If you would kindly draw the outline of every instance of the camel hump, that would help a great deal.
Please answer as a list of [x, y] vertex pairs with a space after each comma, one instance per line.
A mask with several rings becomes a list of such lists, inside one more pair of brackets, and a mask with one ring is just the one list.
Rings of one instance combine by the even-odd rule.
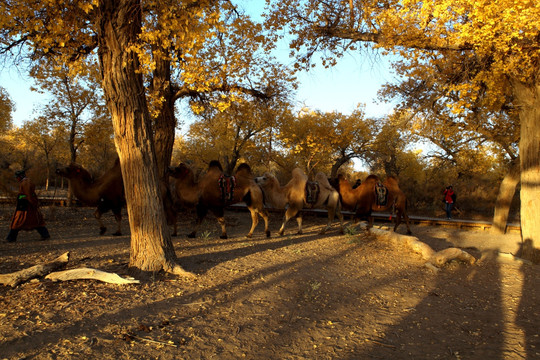
[[336, 181], [336, 188], [338, 188], [338, 190], [341, 186], [345, 186], [349, 185], [349, 182], [346, 177], [342, 174], [338, 174]]
[[394, 187], [398, 187], [399, 183], [399, 179], [395, 176], [391, 175], [393, 176], [388, 176], [385, 182], [388, 186]]
[[307, 181], [307, 177], [303, 171], [299, 168], [296, 168], [292, 170], [292, 175], [293, 179], [295, 179], [299, 181]]
[[367, 176], [365, 180], [365, 182], [380, 182], [380, 180], [378, 176], [372, 174], [368, 176]]
[[176, 167], [169, 167], [169, 175], [176, 178], [183, 178], [193, 173], [189, 167], [184, 163], [182, 162]]
[[223, 170], [221, 163], [217, 160], [211, 160], [209, 164], [209, 169], [214, 168], [216, 168], [220, 170], [220, 171], [224, 171]]
[[333, 188], [330, 183], [327, 176], [322, 172], [318, 172], [315, 176], [314, 180], [322, 187], [326, 188], [330, 190], [333, 190]]
[[236, 172], [245, 172], [249, 174], [251, 174], [251, 168], [247, 163], [243, 163], [239, 165]]

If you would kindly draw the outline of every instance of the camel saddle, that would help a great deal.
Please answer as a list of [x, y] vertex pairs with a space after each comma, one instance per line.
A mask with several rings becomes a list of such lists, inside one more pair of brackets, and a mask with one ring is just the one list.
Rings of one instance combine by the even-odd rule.
[[375, 184], [375, 186], [376, 204], [381, 207], [387, 205], [388, 197], [388, 189], [380, 182], [379, 182]]
[[318, 182], [314, 182], [308, 181], [306, 183], [305, 191], [305, 195], [306, 203], [309, 204], [315, 204], [317, 201], [319, 196], [320, 190], [320, 188]]
[[236, 187], [236, 180], [234, 176], [230, 176], [222, 175], [219, 178], [218, 183], [221, 191], [221, 195], [222, 201], [231, 201], [233, 200], [235, 185]]

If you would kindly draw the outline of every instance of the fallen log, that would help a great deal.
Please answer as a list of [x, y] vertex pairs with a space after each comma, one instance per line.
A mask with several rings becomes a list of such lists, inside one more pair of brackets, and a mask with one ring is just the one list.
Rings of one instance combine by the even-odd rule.
[[51, 273], [44, 278], [54, 281], [66, 281], [71, 280], [90, 279], [97, 280], [108, 283], [119, 284], [127, 284], [140, 283], [140, 281], [132, 278], [123, 278], [118, 275], [114, 273], [105, 272], [100, 270], [89, 268], [77, 268], [79, 269], [74, 269]]
[[66, 252], [58, 257], [52, 261], [48, 263], [33, 266], [29, 268], [18, 271], [13, 273], [5, 274], [0, 274], [0, 284], [7, 285], [13, 287], [15, 287], [22, 283], [34, 278], [41, 277], [65, 265], [69, 260], [69, 252]]
[[456, 259], [468, 263], [472, 265], [476, 262], [476, 258], [471, 255], [465, 251], [461, 249], [457, 248], [447, 248], [436, 253], [430, 258], [428, 262], [429, 262], [436, 266], [440, 267], [450, 261]]
[[391, 231], [380, 229], [373, 228], [369, 230], [377, 236], [386, 238], [391, 241], [395, 243], [403, 244], [409, 248], [413, 251], [421, 255], [423, 259], [428, 260], [434, 255], [435, 251], [428, 245], [417, 238], [413, 236], [407, 235], [402, 235], [398, 233]]
[[434, 270], [453, 260], [458, 260], [466, 263], [473, 264], [476, 262], [476, 258], [465, 251], [456, 247], [449, 248], [436, 252], [427, 244], [420, 241], [417, 237], [406, 235], [402, 235], [398, 233], [387, 230], [373, 228], [369, 230], [377, 236], [386, 238], [395, 243], [404, 245], [413, 251], [420, 254], [424, 260], [427, 260], [426, 267]]

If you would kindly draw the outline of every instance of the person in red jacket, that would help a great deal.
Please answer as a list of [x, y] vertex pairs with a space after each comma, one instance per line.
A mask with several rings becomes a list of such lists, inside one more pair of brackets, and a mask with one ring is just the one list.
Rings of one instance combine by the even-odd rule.
[[452, 186], [447, 186], [444, 192], [444, 200], [446, 205], [446, 209], [447, 219], [451, 219], [453, 217], [452, 216], [451, 212], [454, 205], [456, 199], [456, 195], [454, 191]]
[[10, 230], [6, 239], [7, 242], [15, 242], [20, 230], [36, 230], [41, 236], [41, 240], [46, 240], [50, 238], [48, 230], [45, 226], [45, 221], [39, 209], [38, 199], [35, 190], [35, 186], [28, 177], [27, 179], [25, 172], [23, 170], [15, 172], [15, 175], [19, 184], [19, 192], [17, 196], [17, 202], [16, 209], [11, 219]]

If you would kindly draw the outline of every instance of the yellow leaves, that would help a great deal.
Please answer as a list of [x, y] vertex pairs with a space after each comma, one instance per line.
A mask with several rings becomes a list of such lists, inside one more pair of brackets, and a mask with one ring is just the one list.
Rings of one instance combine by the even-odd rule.
[[94, 0], [91, 2], [81, 2], [77, 5], [86, 13], [89, 14], [98, 4], [98, 0]]
[[218, 110], [218, 111], [222, 112], [226, 110], [230, 105], [230, 102], [228, 101], [220, 101], [216, 103], [215, 106]]

